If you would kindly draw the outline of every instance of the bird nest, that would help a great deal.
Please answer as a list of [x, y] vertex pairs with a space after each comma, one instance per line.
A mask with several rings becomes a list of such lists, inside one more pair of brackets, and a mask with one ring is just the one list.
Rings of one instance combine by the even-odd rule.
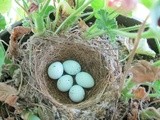
[[[102, 106], [105, 110], [109, 103], [117, 100], [120, 81], [120, 75], [121, 69], [118, 62], [118, 54], [117, 50], [112, 47], [106, 40], [99, 37], [93, 39], [89, 41], [87, 41], [76, 35], [64, 36], [58, 36], [48, 35], [50, 36], [37, 37], [35, 36], [31, 37], [28, 41], [21, 45], [18, 51], [20, 56], [16, 58], [21, 67], [23, 78], [23, 83], [21, 91], [20, 96], [21, 97], [33, 102], [38, 101], [42, 102], [51, 106], [54, 106], [58, 108], [62, 108], [71, 110], [76, 109], [82, 110], [86, 109], [90, 109], [92, 112], [102, 108]], [[84, 100], [79, 103], [75, 103], [70, 100], [67, 92], [61, 92], [57, 89], [56, 85], [56, 81], [49, 78], [47, 74], [47, 70], [49, 65], [53, 62], [58, 61], [63, 62], [70, 59], [78, 61], [82, 67], [82, 71], [86, 71], [92, 75], [95, 81], [95, 85], [93, 88], [86, 90], [86, 95]], [[96, 112], [97, 116], [100, 114]]]

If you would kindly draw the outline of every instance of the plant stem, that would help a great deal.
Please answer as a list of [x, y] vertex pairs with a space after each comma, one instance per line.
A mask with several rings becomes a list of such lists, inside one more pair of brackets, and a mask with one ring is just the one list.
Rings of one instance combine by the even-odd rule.
[[[125, 36], [131, 38], [136, 38], [138, 33], [134, 33], [122, 31], [118, 29], [114, 29], [112, 30], [111, 31], [111, 32], [117, 34]], [[141, 38], [154, 38], [155, 37], [152, 31], [150, 30], [143, 32], [141, 36]], [[90, 39], [96, 36], [99, 36], [104, 34], [108, 32], [104, 31], [101, 31], [103, 30], [96, 32], [93, 34], [86, 37], [88, 39]]]
[[43, 6], [44, 7], [40, 10], [39, 14], [44, 15], [45, 11], [49, 4], [50, 0], [47, 0]]
[[55, 21], [53, 23], [52, 30], [54, 31], [56, 27], [57, 23], [59, 19], [59, 12], [61, 4], [61, 2], [60, 2], [57, 7], [56, 12]]
[[56, 35], [66, 24], [68, 24], [69, 21], [74, 17], [83, 11], [93, 0], [89, 0], [85, 3], [75, 11], [67, 18], [65, 19], [63, 23], [59, 26], [55, 32]]
[[36, 13], [32, 16], [35, 16], [33, 18], [35, 25], [35, 33], [39, 35], [43, 34], [45, 31], [46, 30], [45, 25], [43, 18], [43, 16], [41, 16], [41, 14]]
[[130, 77], [125, 84], [123, 88], [122, 93], [124, 95], [131, 91], [132, 88], [136, 85], [132, 80]]
[[[134, 33], [122, 31], [117, 29], [114, 29], [110, 31], [113, 32], [113, 33], [121, 35], [132, 38], [136, 38], [138, 34], [139, 33]], [[150, 29], [146, 31], [141, 34], [141, 38], [154, 38], [155, 36], [151, 30]]]
[[158, 53], [160, 53], [160, 42], [158, 38], [153, 39], [155, 40], [158, 50]]
[[138, 29], [138, 33], [135, 39], [134, 46], [133, 50], [131, 52], [128, 60], [126, 64], [124, 69], [124, 73], [122, 77], [122, 82], [120, 87], [120, 91], [123, 90], [123, 85], [124, 87], [126, 77], [128, 73], [128, 71], [130, 67], [132, 62], [137, 48], [143, 32], [144, 31], [146, 22], [149, 16], [150, 15], [148, 15], [142, 24], [139, 30]]
[[90, 39], [95, 37], [98, 36], [102, 35], [106, 33], [107, 32], [102, 30], [100, 31], [95, 32], [97, 31], [94, 32], [96, 33], [89, 35], [84, 35], [86, 39]]
[[91, 12], [89, 16], [84, 19], [84, 21], [88, 21], [89, 20], [94, 16], [94, 12]]
[[129, 78], [127, 82], [125, 84], [121, 92], [122, 96], [122, 99], [126, 101], [126, 100], [130, 99], [133, 95], [132, 93], [131, 95], [131, 91], [136, 84], [136, 83], [133, 82], [131, 78]]
[[[134, 25], [136, 26], [132, 26], [123, 28], [119, 28], [120, 31], [126, 31], [126, 32], [138, 30], [139, 29], [141, 25]], [[149, 27], [149, 25], [146, 25], [145, 28]]]

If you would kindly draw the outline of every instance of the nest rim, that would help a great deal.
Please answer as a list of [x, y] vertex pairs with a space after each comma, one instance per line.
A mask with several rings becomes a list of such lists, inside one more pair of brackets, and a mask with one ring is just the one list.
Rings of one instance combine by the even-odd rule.
[[[55, 104], [61, 105], [74, 108], [86, 108], [93, 105], [98, 103], [101, 99], [103, 95], [104, 94], [106, 89], [109, 85], [112, 80], [113, 82], [113, 78], [112, 72], [109, 71], [110, 68], [106, 65], [103, 69], [105, 69], [107, 73], [107, 75], [101, 79], [104, 82], [102, 86], [104, 87], [101, 87], [101, 85], [99, 89], [101, 89], [97, 94], [92, 96], [92, 97], [79, 103], [69, 102], [70, 103], [65, 103], [60, 101], [52, 95], [51, 96], [51, 92], [48, 90], [52, 87], [49, 87], [49, 89], [47, 89], [48, 85], [52, 85], [50, 84], [56, 81], [51, 80], [46, 73], [47, 67], [48, 67], [50, 63], [57, 61], [57, 60], [49, 60], [49, 62], [45, 65], [45, 69], [41, 70], [46, 74], [41, 75], [46, 77], [45, 78], [49, 81], [45, 80], [45, 82], [35, 75], [36, 83], [38, 85], [36, 85], [45, 95], [48, 98]], [[43, 57], [45, 60], [45, 56], [46, 56], [48, 52], [48, 56], [49, 55], [49, 51], [47, 51], [48, 48], [55, 50], [54, 46], [60, 45], [60, 46], [64, 47], [64, 45], [69, 45], [69, 46], [73, 44], [76, 44], [76, 46], [72, 45], [79, 50], [78, 46], [81, 46], [83, 49], [85, 45], [87, 50], [89, 46], [89, 50], [93, 52], [97, 51], [98, 56], [100, 56], [101, 60], [104, 59], [103, 62], [99, 64], [105, 63], [102, 65], [107, 64], [107, 62], [109, 61], [105, 60], [106, 56], [106, 54], [102, 54], [102, 49], [100, 48], [99, 47], [101, 41], [98, 40], [98, 43], [97, 41], [89, 42], [82, 40], [83, 39], [80, 40], [76, 38], [76, 40], [73, 36], [73, 38], [70, 37], [66, 39], [65, 37], [61, 37], [59, 38], [59, 36], [54, 38], [53, 37], [46, 40], [54, 44], [52, 46], [49, 42], [49, 44], [47, 42], [41, 42], [44, 43], [44, 44], [40, 44], [41, 45], [37, 46], [41, 48], [43, 45], [47, 43], [48, 47], [43, 50], [44, 51], [46, 50], [46, 55], [45, 53]], [[29, 44], [32, 44], [33, 51], [33, 55], [36, 50], [37, 52], [37, 48], [35, 49], [37, 42], [37, 41], [35, 41], [40, 39], [36, 37], [33, 37], [32, 40], [36, 38], [36, 39], [34, 42], [32, 41], [29, 42]], [[84, 66], [82, 66], [82, 69], [87, 72], [86, 67], [84, 70]], [[97, 78], [95, 84], [97, 85]], [[63, 60], [59, 60], [59, 61], [63, 62]], [[37, 66], [41, 65], [39, 64], [35, 65]], [[57, 40], [58, 37], [59, 39], [60, 41]], [[71, 57], [67, 58], [70, 59], [71, 59]], [[89, 92], [87, 94], [91, 92], [89, 90]], [[103, 45], [102, 45], [103, 47], [105, 46]], [[106, 49], [105, 53], [107, 51]], [[68, 52], [71, 53], [71, 51]], [[78, 60], [77, 60], [78, 62], [80, 61]], [[94, 93], [93, 91], [92, 95]], [[43, 37], [42, 40], [44, 39]], [[35, 56], [34, 57], [37, 59]], [[39, 40], [38, 42], [39, 44]], [[35, 55], [37, 55], [36, 53]], [[75, 58], [74, 60], [76, 60]], [[42, 62], [41, 64], [43, 64]], [[55, 82], [54, 84], [56, 84]], [[97, 44], [99, 45], [96, 45]], [[81, 62], [80, 63], [81, 65]]]

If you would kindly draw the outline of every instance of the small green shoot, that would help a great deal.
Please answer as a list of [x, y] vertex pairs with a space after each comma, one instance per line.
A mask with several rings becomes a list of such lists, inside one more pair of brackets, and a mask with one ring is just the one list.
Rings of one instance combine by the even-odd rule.
[[0, 77], [2, 75], [1, 71], [2, 73], [2, 66], [4, 65], [5, 61], [5, 50], [3, 46], [2, 42], [0, 42]]
[[0, 31], [4, 29], [6, 25], [5, 17], [0, 13]]
[[[116, 34], [113, 32], [111, 31], [114, 29], [118, 29], [118, 26], [116, 21], [115, 18], [111, 18], [110, 15], [106, 10], [100, 9], [101, 10], [97, 11], [95, 15], [96, 19], [96, 20], [93, 26], [89, 28], [89, 29], [85, 34], [85, 36], [89, 39], [96, 36], [101, 35], [107, 34], [111, 39], [113, 43], [115, 40]], [[99, 34], [94, 34], [97, 33]]]

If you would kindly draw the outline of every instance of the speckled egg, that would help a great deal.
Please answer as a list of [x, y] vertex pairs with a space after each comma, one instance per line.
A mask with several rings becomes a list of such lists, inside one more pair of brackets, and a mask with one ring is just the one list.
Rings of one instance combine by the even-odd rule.
[[69, 90], [72, 86], [73, 84], [73, 80], [72, 76], [68, 75], [64, 75], [58, 79], [57, 83], [57, 87], [60, 91], [65, 92]]
[[93, 78], [89, 73], [85, 72], [79, 72], [76, 76], [76, 78], [75, 76], [76, 83], [84, 88], [89, 88], [93, 87], [95, 83]]
[[73, 60], [66, 60], [63, 64], [64, 70], [67, 74], [71, 75], [75, 75], [81, 71], [81, 67], [79, 63], [77, 61]]
[[84, 89], [80, 86], [78, 85], [74, 85], [74, 87], [73, 85], [69, 91], [69, 98], [74, 102], [81, 102], [85, 97], [85, 93]]
[[55, 62], [51, 64], [50, 65], [48, 68], [48, 76], [52, 79], [58, 79], [62, 76], [64, 71], [63, 66], [61, 62]]

